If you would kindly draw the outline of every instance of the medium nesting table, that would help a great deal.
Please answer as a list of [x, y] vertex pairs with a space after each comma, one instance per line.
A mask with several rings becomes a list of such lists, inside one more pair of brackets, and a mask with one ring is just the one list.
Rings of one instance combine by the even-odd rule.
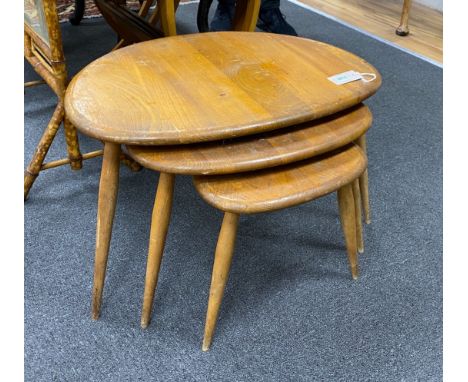
[[[312, 121], [354, 107], [358, 113], [366, 113], [366, 108], [358, 104], [376, 92], [382, 81], [376, 69], [359, 57], [333, 46], [307, 39], [264, 33], [234, 32], [216, 32], [172, 37], [137, 44], [109, 53], [84, 68], [71, 82], [66, 93], [65, 108], [70, 120], [81, 132], [104, 142], [104, 154], [99, 188], [92, 312], [93, 319], [99, 316], [119, 180], [119, 156], [122, 144], [131, 145], [130, 152], [137, 150], [139, 146], [183, 145], [182, 151], [188, 151], [202, 143], [222, 146], [223, 140], [255, 135]], [[156, 246], [162, 251], [171, 209], [174, 174], [162, 172], [160, 178], [153, 214], [153, 227], [156, 220], [160, 220], [159, 234], [150, 236], [160, 243], [150, 243], [150, 251]], [[377, 77], [373, 82], [355, 81], [340, 86], [330, 82], [327, 77], [350, 70], [363, 73], [374, 73]], [[197, 165], [197, 172], [185, 171], [190, 174], [216, 173], [213, 169], [216, 158], [201, 157]], [[271, 167], [282, 163], [269, 158], [262, 167]], [[362, 131], [347, 139], [356, 139], [369, 128], [358, 123]], [[142, 319], [143, 327], [149, 323]], [[300, 154], [293, 160], [301, 160]]]

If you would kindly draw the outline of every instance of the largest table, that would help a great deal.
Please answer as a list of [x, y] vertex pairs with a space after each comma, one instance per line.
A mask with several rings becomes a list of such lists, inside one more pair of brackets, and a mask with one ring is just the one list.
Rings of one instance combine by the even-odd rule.
[[[81, 132], [104, 142], [104, 154], [99, 188], [95, 269], [105, 269], [117, 196], [121, 144], [144, 145], [171, 145], [215, 141], [270, 131], [327, 116], [356, 105], [376, 92], [382, 82], [380, 76], [373, 66], [351, 53], [327, 44], [303, 38], [263, 33], [235, 32], [215, 32], [209, 33], [177, 36], [140, 43], [112, 52], [91, 63], [74, 78], [68, 88], [65, 101], [66, 112], [70, 120]], [[333, 84], [327, 77], [350, 70], [376, 74], [373, 82], [356, 81], [341, 85]], [[104, 273], [95, 271], [93, 318], [98, 316]]]

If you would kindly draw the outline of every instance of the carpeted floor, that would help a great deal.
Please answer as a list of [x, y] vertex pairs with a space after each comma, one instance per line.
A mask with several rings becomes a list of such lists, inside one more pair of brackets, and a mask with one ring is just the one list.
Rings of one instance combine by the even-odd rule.
[[[350, 278], [334, 195], [282, 212], [242, 217], [233, 264], [211, 352], [200, 352], [213, 254], [222, 215], [204, 203], [195, 193], [189, 177], [177, 178], [174, 209], [155, 302], [154, 319], [147, 331], [139, 328], [149, 224], [157, 176], [149, 171], [133, 173], [123, 166], [101, 319], [94, 323], [90, 318], [90, 308], [98, 184], [102, 159], [87, 160], [82, 171], [72, 172], [65, 167], [41, 173], [25, 205], [25, 380], [30, 381], [421, 381], [442, 381], [442, 70], [434, 66], [294, 5], [283, 3], [283, 12], [301, 35], [337, 45], [362, 56], [378, 68], [384, 78], [380, 92], [367, 102], [374, 114], [374, 124], [368, 135], [373, 223], [365, 230], [366, 252], [360, 257], [361, 277], [355, 282]], [[76, 27], [63, 23], [63, 40], [71, 74], [109, 50], [117, 40], [101, 19], [91, 19]], [[43, 86], [25, 90], [25, 162], [29, 159], [56, 102], [52, 92]], [[195, 32], [196, 5], [184, 5], [178, 13], [179, 32]], [[61, 132], [51, 151], [51, 158], [62, 157], [65, 150]], [[82, 136], [81, 143], [83, 151], [99, 148], [101, 144]], [[37, 78], [30, 67], [26, 65], [25, 80]]]

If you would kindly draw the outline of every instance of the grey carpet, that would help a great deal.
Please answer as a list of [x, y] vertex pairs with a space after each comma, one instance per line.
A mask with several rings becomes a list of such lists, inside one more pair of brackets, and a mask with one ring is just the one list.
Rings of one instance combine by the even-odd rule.
[[[373, 223], [365, 229], [366, 253], [360, 256], [361, 276], [356, 282], [350, 278], [334, 195], [289, 210], [241, 218], [236, 251], [212, 348], [207, 354], [200, 351], [214, 249], [222, 215], [200, 200], [187, 176], [177, 178], [173, 214], [155, 302], [154, 319], [148, 330], [140, 330], [139, 325], [150, 217], [158, 174], [148, 171], [133, 173], [123, 166], [101, 319], [95, 323], [89, 318], [98, 187], [101, 159], [87, 161], [82, 171], [72, 173], [67, 166], [40, 174], [25, 205], [25, 380], [32, 381], [438, 381], [442, 380], [442, 73], [441, 69], [303, 9], [284, 2], [283, 11], [300, 35], [334, 44], [362, 56], [378, 68], [383, 77], [383, 87], [368, 103], [374, 114], [374, 124], [368, 135]], [[71, 73], [111, 49], [116, 38], [102, 20], [85, 20], [78, 28], [63, 23], [63, 39]], [[57, 101], [46, 87], [25, 90], [25, 162], [28, 161]], [[178, 18], [180, 32], [194, 31], [195, 5], [181, 7]], [[49, 157], [61, 158], [65, 150], [61, 131]], [[99, 148], [100, 144], [86, 137], [80, 137], [83, 152]], [[25, 80], [37, 78], [27, 64]]]

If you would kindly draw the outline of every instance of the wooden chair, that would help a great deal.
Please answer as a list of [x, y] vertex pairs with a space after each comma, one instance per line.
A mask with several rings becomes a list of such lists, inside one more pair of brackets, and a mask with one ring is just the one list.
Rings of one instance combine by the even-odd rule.
[[[114, 0], [94, 0], [96, 4], [106, 20], [113, 29], [122, 39], [116, 47], [117, 48], [127, 45], [164, 36], [173, 36], [177, 34], [176, 30], [175, 13], [179, 4], [179, 0], [158, 0], [154, 11], [150, 14], [150, 8], [153, 4], [154, 0], [143, 0], [138, 16], [121, 5], [121, 2]], [[258, 17], [260, 5], [260, 0], [237, 0], [235, 15], [233, 26], [233, 30], [242, 31], [254, 31]], [[198, 26], [200, 31], [207, 31], [207, 13], [209, 8], [204, 7], [207, 3], [200, 3], [197, 19], [197, 22], [202, 23]], [[200, 28], [204, 21], [206, 27]], [[161, 29], [155, 27], [159, 22]]]
[[[67, 82], [67, 76], [65, 60], [62, 47], [61, 35], [55, 0], [25, 0], [24, 29], [24, 56], [43, 80], [24, 83], [26, 87], [47, 83], [56, 94], [58, 98], [58, 103], [51, 119], [38, 145], [31, 161], [25, 171], [24, 180], [24, 198], [26, 199], [30, 189], [40, 171], [65, 164], [70, 164], [71, 168], [75, 170], [82, 168], [82, 160], [96, 154], [91, 153], [83, 157], [80, 152], [76, 129], [65, 119], [63, 100]], [[43, 164], [45, 158], [59, 127], [63, 121], [69, 158]]]
[[[74, 12], [72, 16], [70, 16], [69, 20], [72, 25], [79, 25], [81, 21], [83, 18], [86, 6], [86, 1], [84, 0], [75, 0], [75, 3]], [[119, 0], [120, 3], [125, 4], [126, 4], [126, 0]], [[141, 6], [144, 0], [139, 0]]]
[[[95, 0], [95, 2], [100, 11], [107, 22], [118, 34], [121, 40], [116, 47], [117, 48], [135, 43], [149, 40], [157, 38], [164, 37], [164, 33], [157, 29], [143, 18], [133, 13], [133, 12], [111, 0]], [[146, 1], [141, 9], [146, 10], [146, 5], [151, 3], [151, 1]]]
[[[64, 97], [68, 82], [65, 59], [62, 45], [61, 34], [55, 0], [25, 0], [24, 41], [24, 56], [34, 69], [44, 79], [25, 83], [25, 87], [36, 86], [44, 83], [48, 84], [58, 97], [58, 103], [50, 121], [43, 134], [33, 156], [24, 174], [24, 199], [26, 200], [32, 186], [40, 171], [57, 167], [68, 163], [74, 171], [82, 168], [82, 161], [102, 155], [104, 150], [98, 150], [81, 155], [77, 132], [75, 128], [68, 120], [64, 112]], [[68, 154], [68, 158], [44, 163], [45, 158], [51, 145], [62, 122], [63, 122]], [[142, 167], [122, 153], [120, 157], [122, 163], [126, 165], [133, 171], [139, 171]]]
[[340, 216], [345, 239], [349, 263], [353, 280], [358, 277], [357, 243], [362, 240], [362, 232], [356, 229], [361, 219], [359, 198], [355, 191], [359, 189], [358, 178], [367, 166], [367, 158], [363, 151], [355, 144], [343, 149], [304, 161], [285, 166], [255, 172], [218, 176], [198, 176], [194, 178], [195, 187], [203, 199], [209, 204], [225, 213], [216, 248], [210, 290], [202, 350], [207, 351], [210, 347], [233, 255], [236, 233], [240, 214], [249, 214], [272, 211], [294, 206], [313, 200], [330, 193], [337, 191]]

